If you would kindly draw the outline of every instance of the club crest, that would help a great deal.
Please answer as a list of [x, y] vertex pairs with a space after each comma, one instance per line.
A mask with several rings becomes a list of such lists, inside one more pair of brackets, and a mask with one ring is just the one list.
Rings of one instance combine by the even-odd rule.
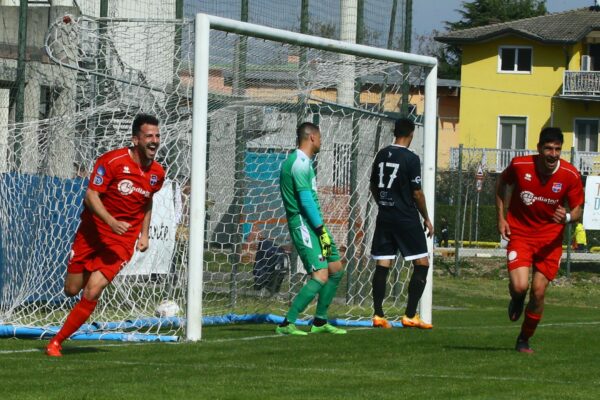
[[151, 175], [150, 178], [150, 185], [154, 186], [155, 185], [157, 184], [158, 180], [158, 179], [157, 175]]
[[562, 189], [562, 183], [554, 183], [552, 187], [552, 191], [555, 193], [559, 193]]

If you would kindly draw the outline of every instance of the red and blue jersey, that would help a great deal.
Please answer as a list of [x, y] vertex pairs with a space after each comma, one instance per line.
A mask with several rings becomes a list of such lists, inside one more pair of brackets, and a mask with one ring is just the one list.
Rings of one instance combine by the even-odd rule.
[[162, 166], [154, 160], [150, 166], [143, 168], [132, 159], [129, 148], [122, 148], [104, 153], [97, 161], [91, 174], [88, 188], [98, 192], [105, 208], [116, 220], [128, 222], [131, 226], [129, 230], [122, 235], [115, 234], [107, 223], [96, 215], [86, 206], [81, 216], [81, 222], [80, 229], [84, 235], [102, 241], [105, 245], [118, 244], [128, 248], [132, 248], [140, 233], [147, 206], [154, 194], [161, 189], [165, 176], [165, 172]]
[[561, 238], [565, 225], [553, 222], [552, 218], [557, 207], [568, 204], [571, 209], [584, 203], [584, 192], [580, 174], [573, 165], [560, 158], [557, 169], [548, 177], [541, 177], [536, 170], [536, 160], [539, 155], [528, 155], [530, 156], [515, 157], [504, 171], [502, 177], [505, 183], [514, 186], [508, 208], [507, 221], [511, 230], [511, 238], [532, 239], [548, 243]]

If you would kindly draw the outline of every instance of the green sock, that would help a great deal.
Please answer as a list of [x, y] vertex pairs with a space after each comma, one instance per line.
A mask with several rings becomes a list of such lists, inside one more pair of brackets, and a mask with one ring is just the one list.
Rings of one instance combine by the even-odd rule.
[[294, 324], [297, 319], [299, 314], [305, 310], [308, 305], [316, 296], [323, 287], [323, 283], [313, 277], [310, 281], [305, 284], [295, 297], [287, 314], [286, 317], [290, 324]]
[[328, 282], [323, 286], [319, 293], [319, 296], [317, 304], [315, 317], [327, 320], [328, 309], [335, 295], [340, 282], [344, 274], [344, 270], [341, 270], [329, 276]]

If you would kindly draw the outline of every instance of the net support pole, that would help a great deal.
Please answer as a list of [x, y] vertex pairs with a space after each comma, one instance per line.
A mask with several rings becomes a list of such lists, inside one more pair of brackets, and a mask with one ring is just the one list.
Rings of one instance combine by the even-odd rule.
[[[431, 223], [435, 225], [435, 190], [436, 168], [436, 148], [435, 144], [437, 139], [437, 65], [430, 68], [425, 81], [424, 131], [424, 143], [434, 144], [429, 147], [429, 151], [424, 152], [423, 163], [423, 190], [425, 195], [427, 208]], [[433, 259], [433, 238], [428, 238], [427, 242], [429, 257], [429, 266], [426, 286], [420, 301], [420, 314], [423, 320], [430, 323], [432, 322], [432, 303]]]
[[190, 207], [189, 256], [187, 298], [187, 310], [186, 341], [197, 341], [201, 339], [201, 330], [203, 276], [204, 233], [205, 211], [206, 181], [206, 155], [208, 120], [208, 92], [210, 20], [205, 14], [197, 14], [195, 21], [195, 52], [194, 61], [195, 65], [193, 97], [192, 146]]

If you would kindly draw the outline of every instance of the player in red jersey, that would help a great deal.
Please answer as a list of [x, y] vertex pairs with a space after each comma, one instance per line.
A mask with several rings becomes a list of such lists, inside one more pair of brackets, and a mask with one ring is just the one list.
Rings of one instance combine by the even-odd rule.
[[75, 296], [83, 289], [81, 300], [74, 307], [68, 316], [63, 326], [46, 347], [46, 354], [50, 356], [61, 356], [61, 343], [75, 332], [85, 322], [95, 309], [98, 300], [104, 289], [131, 258], [135, 247], [140, 251], [145, 251], [149, 244], [149, 229], [152, 207], [152, 197], [162, 186], [165, 174], [164, 169], [154, 159], [160, 143], [159, 122], [153, 115], [141, 114], [134, 119], [132, 127], [132, 140], [133, 146], [110, 151], [102, 155], [95, 164], [84, 199], [84, 210], [81, 215], [81, 221], [73, 243], [64, 289], [67, 296]]
[[[558, 271], [562, 254], [563, 232], [566, 224], [581, 219], [584, 200], [584, 193], [580, 174], [573, 165], [560, 158], [563, 141], [563, 134], [559, 128], [549, 127], [541, 131], [537, 148], [539, 154], [519, 157], [515, 157], [499, 177], [496, 189], [496, 203], [499, 232], [504, 239], [509, 241], [507, 248], [507, 263], [510, 281], [509, 288], [511, 299], [508, 309], [510, 321], [517, 321], [522, 313], [529, 284], [529, 269], [533, 268], [529, 301], [525, 310], [525, 316], [516, 344], [516, 350], [520, 352], [532, 353], [528, 340], [534, 333], [543, 313], [545, 292], [549, 282], [553, 280]], [[507, 190], [511, 186], [512, 193], [508, 202]], [[506, 218], [504, 212], [508, 203], [508, 210]], [[567, 204], [571, 211], [564, 209]]]

